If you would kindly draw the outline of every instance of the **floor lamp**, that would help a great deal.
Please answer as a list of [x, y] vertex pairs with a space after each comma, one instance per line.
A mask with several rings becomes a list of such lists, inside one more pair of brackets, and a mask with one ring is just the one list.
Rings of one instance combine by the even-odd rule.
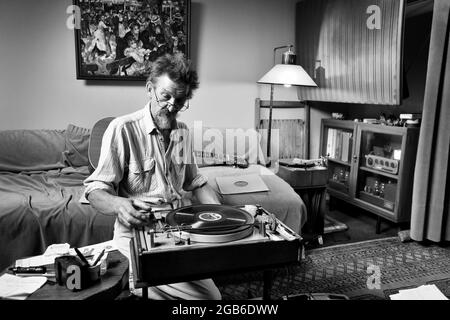
[[[271, 141], [272, 119], [274, 85], [297, 86], [304, 86], [317, 87], [316, 84], [304, 69], [300, 66], [295, 64], [296, 62], [296, 54], [292, 51], [293, 45], [287, 45], [285, 46], [275, 47], [273, 51], [274, 59], [274, 66], [261, 78], [256, 82], [260, 84], [271, 84], [270, 101], [269, 114], [267, 138], [267, 166], [271, 166]], [[282, 60], [281, 64], [276, 64], [276, 50], [284, 48], [288, 48], [288, 50], [282, 54]], [[305, 142], [309, 144], [309, 141]]]

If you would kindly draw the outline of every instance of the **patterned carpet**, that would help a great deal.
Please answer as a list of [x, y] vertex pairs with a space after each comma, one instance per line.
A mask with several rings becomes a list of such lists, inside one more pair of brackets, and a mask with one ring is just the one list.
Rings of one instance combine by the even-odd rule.
[[[399, 289], [413, 288], [423, 284], [435, 284], [446, 296], [450, 298], [450, 248], [436, 245], [425, 245], [415, 242], [401, 243], [397, 237], [355, 243], [315, 249], [306, 252], [306, 257], [299, 266], [279, 269], [274, 270], [274, 279], [271, 293], [273, 299], [281, 299], [287, 295], [311, 293], [327, 293], [344, 294], [351, 299], [364, 300], [370, 300], [389, 299], [389, 295], [397, 293]], [[255, 272], [217, 278], [215, 280], [225, 300], [242, 300], [261, 297], [263, 289], [262, 280], [262, 272]], [[378, 269], [380, 277], [376, 277], [376, 269]]]

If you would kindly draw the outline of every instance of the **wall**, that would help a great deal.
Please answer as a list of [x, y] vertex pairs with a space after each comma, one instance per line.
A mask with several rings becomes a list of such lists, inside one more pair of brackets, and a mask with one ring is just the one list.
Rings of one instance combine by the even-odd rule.
[[[89, 128], [101, 117], [116, 116], [134, 111], [143, 106], [147, 100], [142, 82], [101, 82], [76, 80], [74, 38], [73, 31], [66, 28], [66, 8], [72, 4], [72, 0], [1, 0], [0, 8], [0, 129], [64, 128], [70, 123]], [[201, 87], [195, 94], [189, 111], [182, 115], [181, 119], [189, 124], [202, 119], [209, 126], [253, 127], [255, 98], [269, 99], [270, 87], [266, 85], [257, 85], [256, 81], [273, 65], [273, 47], [293, 43], [295, 32], [295, 0], [193, 0], [191, 14], [191, 56], [198, 69]], [[295, 88], [278, 87], [274, 98], [278, 100], [298, 100]]]

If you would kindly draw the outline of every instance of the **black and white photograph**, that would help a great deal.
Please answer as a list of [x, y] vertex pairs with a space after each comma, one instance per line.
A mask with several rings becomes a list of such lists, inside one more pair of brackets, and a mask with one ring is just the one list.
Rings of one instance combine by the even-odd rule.
[[189, 0], [75, 0], [74, 4], [79, 10], [79, 28], [75, 29], [76, 36], [77, 72], [79, 79], [145, 79], [149, 72], [151, 64], [158, 57], [166, 53], [182, 52], [188, 56], [189, 34]]
[[[384, 312], [398, 300], [448, 300], [450, 296], [450, 106], [450, 0], [0, 0], [0, 309], [15, 300], [106, 301], [99, 307], [90, 305], [99, 316], [149, 316], [156, 319], [293, 319], [325, 311], [346, 316], [363, 301], [378, 301], [383, 304], [362, 308], [366, 312]], [[14, 302], [14, 316], [28, 308]], [[49, 314], [48, 305], [33, 303], [44, 314]], [[403, 317], [416, 310], [402, 306]], [[74, 308], [62, 305], [61, 317]], [[307, 304], [314, 299], [327, 306]]]

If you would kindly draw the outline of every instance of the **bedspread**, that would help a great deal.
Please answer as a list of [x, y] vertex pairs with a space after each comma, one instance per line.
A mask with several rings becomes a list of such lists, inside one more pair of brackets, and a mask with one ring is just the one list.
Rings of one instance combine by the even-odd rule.
[[113, 235], [113, 226], [115, 217], [101, 214], [88, 204], [83, 204], [78, 201], [84, 189], [82, 182], [89, 174], [87, 165], [78, 168], [69, 167], [45, 171], [34, 171], [15, 173], [0, 171], [0, 270], [12, 263], [19, 258], [42, 254], [48, 245], [55, 243], [68, 243], [72, 246], [83, 246], [100, 242], [111, 240]]

